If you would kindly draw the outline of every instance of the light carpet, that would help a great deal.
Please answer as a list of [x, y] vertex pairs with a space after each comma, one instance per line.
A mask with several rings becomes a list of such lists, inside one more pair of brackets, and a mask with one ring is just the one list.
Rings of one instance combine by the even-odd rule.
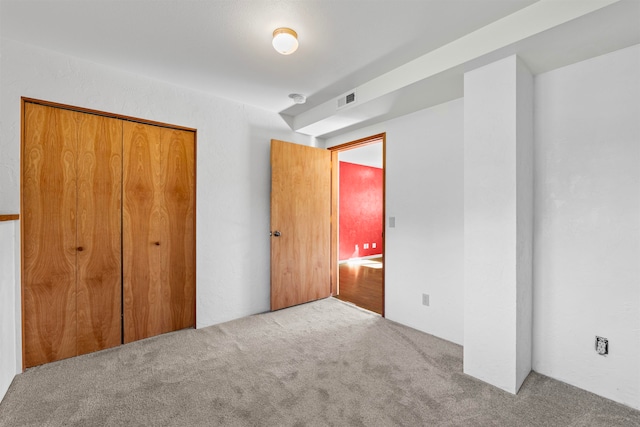
[[640, 412], [536, 373], [530, 375], [516, 397], [462, 373], [462, 347], [398, 324], [330, 298], [276, 312], [257, 315], [198, 330], [184, 330], [102, 351], [33, 368], [17, 376], [0, 406], [0, 426], [332, 426], [640, 426]]

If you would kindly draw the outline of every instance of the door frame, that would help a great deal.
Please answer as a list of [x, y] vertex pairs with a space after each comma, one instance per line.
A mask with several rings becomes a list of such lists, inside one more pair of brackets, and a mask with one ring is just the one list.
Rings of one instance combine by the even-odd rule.
[[338, 179], [339, 161], [338, 156], [340, 152], [358, 148], [380, 142], [382, 143], [382, 168], [383, 172], [382, 187], [382, 230], [382, 245], [381, 243], [383, 265], [382, 272], [382, 317], [385, 317], [385, 274], [386, 264], [385, 260], [386, 248], [386, 148], [386, 132], [378, 134], [345, 143], [327, 148], [331, 153], [331, 250], [331, 295], [339, 295], [339, 277], [338, 273], [339, 269], [339, 251], [338, 247], [339, 225], [338, 219], [339, 209], [338, 202], [339, 196]]

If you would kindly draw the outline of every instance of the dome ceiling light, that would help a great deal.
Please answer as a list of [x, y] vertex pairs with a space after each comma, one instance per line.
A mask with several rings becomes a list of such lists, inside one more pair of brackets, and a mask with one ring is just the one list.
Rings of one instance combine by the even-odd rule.
[[299, 44], [297, 38], [297, 34], [294, 30], [285, 27], [281, 27], [274, 30], [272, 43], [275, 50], [279, 53], [285, 55], [291, 54], [297, 50]]

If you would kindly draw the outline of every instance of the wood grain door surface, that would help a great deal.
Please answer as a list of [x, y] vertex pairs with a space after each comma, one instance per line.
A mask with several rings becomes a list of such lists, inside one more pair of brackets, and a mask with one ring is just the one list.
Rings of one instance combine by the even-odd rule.
[[77, 132], [78, 125], [75, 113], [31, 104], [26, 104], [24, 112], [27, 124], [24, 134], [23, 157], [22, 221], [23, 233], [23, 318], [24, 364], [28, 367], [77, 355], [76, 305], [76, 141], [73, 137]]
[[194, 231], [195, 184], [194, 133], [131, 122], [124, 122], [124, 192], [123, 207], [124, 339], [125, 343], [167, 332], [195, 326], [195, 278]]
[[23, 169], [22, 181], [23, 273], [23, 318], [24, 364], [28, 367], [114, 346], [120, 343], [120, 190], [121, 128], [120, 121], [26, 102], [24, 110]]
[[330, 296], [330, 282], [331, 278], [330, 261], [331, 213], [331, 153], [326, 150], [275, 140], [271, 140], [271, 230], [274, 234], [271, 238], [271, 311], [323, 298]]
[[82, 125], [78, 131], [77, 184], [77, 247], [77, 312], [78, 354], [84, 354], [116, 346], [121, 343], [121, 290], [122, 286], [121, 255], [122, 131], [122, 122], [116, 119], [82, 113]]
[[23, 343], [25, 368], [119, 345], [122, 341], [129, 342], [166, 332], [195, 326], [195, 132], [139, 123], [126, 120], [28, 102], [24, 103], [22, 159]]

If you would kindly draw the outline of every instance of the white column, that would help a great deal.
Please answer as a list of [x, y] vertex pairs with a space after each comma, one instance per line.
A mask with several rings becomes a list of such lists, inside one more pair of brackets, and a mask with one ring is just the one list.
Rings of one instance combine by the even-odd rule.
[[464, 81], [464, 236], [465, 251], [464, 268], [464, 372], [509, 392], [516, 393], [531, 369], [532, 315], [533, 137], [533, 76], [522, 62], [515, 55], [464, 74]]

